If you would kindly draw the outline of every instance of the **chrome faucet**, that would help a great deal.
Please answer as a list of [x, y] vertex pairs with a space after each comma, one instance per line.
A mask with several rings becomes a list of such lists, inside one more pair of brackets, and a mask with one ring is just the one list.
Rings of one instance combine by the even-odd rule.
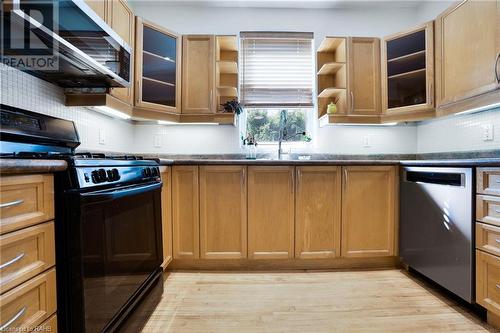
[[278, 159], [281, 159], [283, 151], [282, 150], [282, 141], [285, 141], [289, 139], [297, 136], [302, 135], [306, 136], [306, 132], [297, 132], [290, 135], [288, 135], [287, 128], [287, 110], [281, 110], [280, 115], [279, 129], [278, 146]]

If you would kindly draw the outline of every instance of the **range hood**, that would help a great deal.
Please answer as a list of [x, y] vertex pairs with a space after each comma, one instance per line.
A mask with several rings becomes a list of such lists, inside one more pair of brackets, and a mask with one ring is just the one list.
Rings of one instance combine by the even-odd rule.
[[45, 80], [66, 88], [87, 88], [128, 87], [131, 81], [132, 59], [132, 49], [82, 0], [12, 0], [3, 2], [2, 7], [3, 30], [1, 56], [3, 63], [30, 73]]

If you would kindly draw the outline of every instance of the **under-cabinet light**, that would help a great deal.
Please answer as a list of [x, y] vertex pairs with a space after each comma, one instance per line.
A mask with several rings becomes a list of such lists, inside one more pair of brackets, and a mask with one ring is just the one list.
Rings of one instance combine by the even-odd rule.
[[156, 122], [160, 125], [173, 126], [191, 126], [204, 125], [202, 126], [209, 125], [219, 125], [219, 123], [198, 122], [196, 123], [180, 123], [168, 121], [160, 120], [159, 120]]
[[131, 117], [131, 116], [127, 114], [112, 108], [107, 106], [95, 106], [95, 109], [104, 113], [118, 118], [125, 119], [130, 119]]
[[460, 112], [455, 114], [456, 116], [479, 112], [484, 111], [498, 107], [500, 107], [500, 103], [495, 103], [488, 105]]
[[345, 126], [394, 126], [398, 125], [398, 122], [393, 122], [389, 123], [372, 124], [366, 123], [336, 123], [330, 124], [328, 125]]

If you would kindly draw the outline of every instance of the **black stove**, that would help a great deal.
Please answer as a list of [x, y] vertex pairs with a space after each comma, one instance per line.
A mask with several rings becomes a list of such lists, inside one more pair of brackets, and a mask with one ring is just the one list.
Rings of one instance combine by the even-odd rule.
[[78, 133], [73, 122], [0, 104], [1, 125], [0, 132], [0, 158], [39, 159], [65, 159], [69, 170], [55, 174], [55, 218], [58, 327], [61, 332], [83, 333], [116, 332], [136, 305], [157, 283], [161, 283], [162, 244], [161, 213], [161, 191], [162, 185], [158, 162], [133, 155], [107, 155], [102, 153], [74, 152], [80, 144]]

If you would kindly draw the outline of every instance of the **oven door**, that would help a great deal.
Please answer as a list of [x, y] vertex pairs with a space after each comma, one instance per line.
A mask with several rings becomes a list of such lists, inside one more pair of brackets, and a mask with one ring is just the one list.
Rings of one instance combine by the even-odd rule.
[[96, 332], [107, 331], [111, 324], [115, 325], [118, 317], [126, 310], [128, 304], [133, 303], [133, 295], [137, 294], [149, 278], [158, 273], [162, 260], [161, 217], [161, 181], [146, 184], [124, 187], [117, 189], [83, 193], [79, 194], [80, 206], [80, 244], [85, 332]]

